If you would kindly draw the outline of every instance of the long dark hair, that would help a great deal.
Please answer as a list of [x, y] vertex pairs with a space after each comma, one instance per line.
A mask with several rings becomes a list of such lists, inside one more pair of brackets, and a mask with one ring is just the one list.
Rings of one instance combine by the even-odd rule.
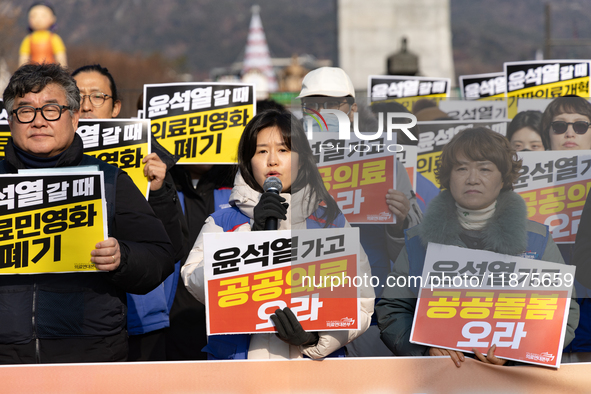
[[326, 220], [326, 226], [330, 225], [338, 215], [340, 211], [336, 203], [326, 189], [323, 182], [301, 122], [288, 112], [271, 109], [257, 114], [246, 126], [239, 143], [238, 154], [238, 166], [245, 182], [253, 189], [262, 193], [263, 189], [255, 180], [252, 169], [251, 160], [255, 153], [258, 133], [264, 129], [274, 126], [280, 130], [283, 142], [289, 150], [298, 153], [299, 159], [297, 175], [291, 186], [291, 193], [294, 193], [308, 185], [310, 189], [310, 196], [309, 205], [318, 205], [322, 200], [327, 207], [321, 219]]

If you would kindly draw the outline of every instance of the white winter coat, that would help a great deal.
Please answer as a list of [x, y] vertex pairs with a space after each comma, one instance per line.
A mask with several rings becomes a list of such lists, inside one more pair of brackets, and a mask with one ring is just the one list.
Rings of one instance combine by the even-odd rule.
[[[374, 305], [374, 290], [370, 287], [360, 289], [360, 314], [358, 318], [360, 329], [344, 331], [325, 331], [319, 332], [319, 340], [316, 345], [295, 347], [283, 342], [274, 334], [252, 334], [248, 355], [248, 359], [285, 359], [302, 358], [304, 354], [310, 358], [317, 359], [325, 357], [347, 344], [367, 330], [370, 324]], [[205, 304], [205, 294], [203, 262], [203, 233], [222, 232], [222, 227], [216, 225], [212, 217], [208, 217], [181, 271], [182, 278], [189, 292], [201, 302]], [[306, 192], [309, 189], [305, 188], [292, 195], [285, 193], [280, 194], [289, 204], [287, 215], [287, 220], [279, 220], [279, 230], [300, 229], [306, 229], [306, 219], [319, 207], [315, 206], [309, 207]], [[253, 210], [262, 195], [246, 184], [239, 172], [235, 179], [235, 184], [230, 197], [230, 204], [239, 208], [241, 212], [251, 219], [250, 223], [240, 226], [236, 231], [250, 231], [253, 221]], [[371, 277], [371, 269], [366, 254], [360, 245], [360, 276], [366, 274]], [[345, 227], [351, 227], [346, 223]]]

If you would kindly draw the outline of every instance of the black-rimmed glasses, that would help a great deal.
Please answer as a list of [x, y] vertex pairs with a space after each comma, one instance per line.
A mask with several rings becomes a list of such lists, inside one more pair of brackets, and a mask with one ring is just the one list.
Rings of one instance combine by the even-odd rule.
[[555, 134], [564, 134], [567, 130], [569, 125], [573, 125], [573, 129], [576, 134], [585, 134], [590, 126], [590, 123], [585, 121], [568, 122], [562, 121], [555, 121], [550, 124]]
[[48, 121], [56, 121], [60, 119], [63, 111], [72, 109], [68, 106], [53, 104], [47, 104], [39, 108], [36, 108], [32, 106], [22, 106], [12, 111], [12, 113], [16, 115], [17, 118], [20, 123], [30, 123], [34, 121], [36, 117], [37, 112], [40, 111], [44, 119]]

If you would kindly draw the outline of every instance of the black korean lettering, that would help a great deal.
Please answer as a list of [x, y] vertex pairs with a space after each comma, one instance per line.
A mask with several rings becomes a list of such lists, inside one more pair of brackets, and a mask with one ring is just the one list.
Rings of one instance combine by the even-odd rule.
[[229, 127], [232, 127], [245, 126], [249, 117], [247, 110], [247, 109], [242, 110], [244, 111], [236, 110], [235, 110], [229, 113], [230, 114], [229, 119]]
[[519, 171], [519, 175], [518, 179], [514, 182], [514, 185], [515, 189], [526, 187], [528, 186], [528, 182], [530, 175], [528, 174], [529, 172], [529, 167], [525, 165], [523, 165]]
[[570, 158], [562, 158], [558, 159], [555, 163], [555, 167], [557, 168], [557, 175], [556, 180], [559, 181], [571, 179], [575, 179], [577, 177], [578, 165], [578, 160], [577, 156], [574, 156]]
[[[207, 130], [208, 117], [206, 113], [205, 115], [194, 116], [189, 118], [189, 125], [188, 123], [189, 130], [189, 134], [194, 135], [192, 134], [197, 134], [206, 132]], [[198, 129], [198, 126], [202, 128]]]
[[240, 249], [236, 247], [215, 251], [214, 256], [215, 261], [212, 265], [214, 275], [217, 275], [227, 273], [240, 271], [238, 265], [240, 261]]
[[15, 218], [15, 229], [19, 231], [17, 231], [17, 238], [19, 239], [36, 236], [38, 236], [42, 233], [39, 231], [34, 231], [26, 233], [24, 230], [33, 227], [32, 230], [40, 230], [40, 213], [36, 213], [34, 216], [30, 214], [26, 214]]
[[152, 122], [150, 127], [152, 136], [156, 139], [165, 139], [166, 136], [164, 130], [166, 130], [167, 122], [168, 121], [163, 121], [162, 123]]
[[198, 137], [193, 137], [187, 139], [175, 140], [175, 144], [174, 155], [182, 157], [191, 158], [196, 157], [197, 141]]
[[201, 141], [206, 140], [207, 142], [206, 146], [198, 152], [201, 156], [202, 155], [213, 145], [215, 138], [216, 146], [216, 154], [220, 154], [221, 153], [221, 149], [222, 133], [218, 133], [217, 135], [209, 135], [203, 136], [201, 137]]
[[583, 175], [588, 171], [591, 166], [591, 159], [586, 159], [588, 160], [582, 160], [582, 164], [585, 164], [585, 168], [584, 169], [581, 173], [581, 175]]
[[49, 210], [43, 213], [42, 217], [42, 221], [48, 224], [43, 227], [43, 234], [49, 234], [66, 231], [68, 225], [67, 218], [68, 220], [67, 212], [67, 208], [64, 208], [60, 210]]
[[10, 240], [14, 239], [13, 230], [13, 219], [11, 218], [6, 218], [4, 219], [0, 219], [0, 241], [3, 241]]
[[14, 244], [0, 245], [0, 269], [8, 268], [12, 267], [16, 268], [27, 267], [29, 258], [28, 259], [29, 251], [29, 241], [24, 241], [22, 242], [18, 242]]
[[51, 247], [51, 239], [50, 237], [47, 237], [43, 238], [39, 238], [32, 241], [32, 245], [37, 245], [41, 244], [41, 250], [33, 257], [31, 261], [36, 264], [39, 261], [45, 256], [50, 249]]
[[210, 125], [209, 128], [210, 131], [220, 131], [225, 130], [228, 126], [227, 122], [228, 116], [228, 112], [226, 111], [224, 112], [218, 113], [214, 113], [209, 116]]
[[273, 264], [282, 264], [291, 262], [292, 252], [291, 244], [292, 240], [288, 238], [279, 238], [271, 243], [271, 249], [273, 252]]
[[345, 237], [344, 233], [339, 235], [331, 236], [326, 238], [327, 242], [331, 241], [335, 241], [329, 243], [329, 247], [327, 251], [325, 251], [324, 255], [332, 254], [337, 253], [341, 253], [345, 251], [344, 243]]
[[178, 137], [187, 135], [186, 134], [186, 123], [187, 123], [185, 118], [180, 119], [170, 120], [169, 125], [167, 132], [167, 137], [170, 138]]
[[119, 153], [120, 152], [117, 151], [113, 152], [104, 152], [100, 153], [97, 157], [98, 159], [108, 163], [117, 167], [119, 167]]
[[[245, 264], [262, 263], [260, 264], [264, 267], [268, 266], [269, 262], [269, 242], [265, 242], [257, 247], [258, 246], [253, 244], [249, 245], [246, 252], [242, 254], [241, 258], [243, 259]], [[251, 258], [250, 256], [255, 256]]]
[[[542, 179], [546, 179], [547, 182], [550, 183], [552, 182], [553, 174], [554, 168], [553, 170], [554, 163], [553, 161], [549, 161], [543, 165], [543, 169], [541, 163], [536, 163], [536, 165], [534, 169], [531, 173], [532, 179], [535, 181]], [[534, 175], [538, 173], [544, 174], [546, 175], [540, 175], [536, 176]]]
[[120, 160], [121, 166], [119, 167], [123, 169], [128, 168], [140, 168], [143, 157], [141, 153], [141, 148], [139, 147], [135, 149], [127, 149], [122, 151], [120, 156]]
[[69, 221], [70, 223], [69, 228], [83, 227], [85, 226], [92, 227], [94, 224], [94, 219], [97, 215], [97, 212], [94, 208], [94, 204], [92, 203], [87, 206], [80, 205], [70, 208], [69, 213]]

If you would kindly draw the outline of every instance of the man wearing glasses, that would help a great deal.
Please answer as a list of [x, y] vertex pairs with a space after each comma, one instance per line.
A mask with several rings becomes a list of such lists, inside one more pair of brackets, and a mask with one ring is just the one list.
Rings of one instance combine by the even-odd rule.
[[[404, 230], [418, 224], [422, 218], [422, 214], [417, 204], [415, 195], [411, 188], [409, 177], [402, 164], [397, 162], [396, 169], [396, 189], [390, 189], [384, 198], [391, 213], [396, 216], [396, 224], [385, 225], [381, 224], [357, 224], [352, 226], [360, 227], [360, 241], [369, 259], [372, 271], [372, 275], [380, 278], [380, 284], [384, 284], [387, 276], [392, 271], [391, 266], [404, 246]], [[344, 70], [334, 67], [322, 67], [308, 73], [302, 82], [302, 89], [299, 96], [301, 100], [303, 113], [310, 113], [319, 112], [323, 109], [331, 109], [340, 110], [348, 116], [352, 127], [355, 113], [359, 114], [359, 126], [361, 131], [375, 132], [377, 128], [377, 121], [367, 108], [362, 114], [360, 108], [355, 99], [355, 90], [349, 77]], [[387, 356], [392, 354], [379, 338], [380, 333], [374, 320], [371, 327], [363, 334], [347, 346], [349, 356]], [[383, 288], [379, 286], [374, 289], [376, 293], [376, 298], [380, 298]], [[338, 131], [338, 127], [332, 130], [332, 124], [328, 121], [328, 131]]]
[[118, 98], [116, 86], [112, 76], [107, 69], [97, 64], [80, 67], [75, 70], [72, 74], [80, 91], [81, 97], [80, 111], [82, 119], [108, 119], [117, 117], [121, 109], [121, 102]]
[[30, 363], [126, 361], [128, 348], [127, 344], [125, 292], [146, 293], [163, 281], [173, 270], [174, 252], [165, 230], [138, 189], [124, 172], [97, 159], [84, 155], [82, 139], [75, 132], [78, 124], [80, 104], [80, 93], [73, 79], [61, 66], [54, 64], [27, 64], [18, 69], [11, 78], [3, 96], [12, 137], [5, 149], [5, 159], [0, 162], [0, 174], [17, 173], [19, 169], [96, 166], [104, 173], [109, 237], [104, 241], [99, 240], [89, 256], [80, 256], [81, 262], [92, 261], [101, 272], [22, 275], [0, 275], [0, 322], [0, 364]]
[[[169, 309], [176, 290], [176, 277], [180, 268], [180, 262], [178, 268], [164, 283], [150, 293], [143, 295], [127, 294], [128, 316], [129, 352], [128, 361], [166, 361], [165, 336], [165, 329], [170, 326]], [[162, 221], [175, 249], [175, 259], [180, 260], [183, 256], [183, 235], [181, 225], [182, 211], [172, 177], [166, 173], [175, 163], [175, 159], [152, 137], [151, 143], [152, 153], [143, 158], [144, 173], [150, 182], [149, 202], [157, 217]], [[108, 69], [98, 64], [82, 66], [71, 73], [80, 91], [81, 117], [85, 119], [108, 119], [116, 117], [121, 109], [121, 102], [118, 98], [117, 89], [114, 79]]]

